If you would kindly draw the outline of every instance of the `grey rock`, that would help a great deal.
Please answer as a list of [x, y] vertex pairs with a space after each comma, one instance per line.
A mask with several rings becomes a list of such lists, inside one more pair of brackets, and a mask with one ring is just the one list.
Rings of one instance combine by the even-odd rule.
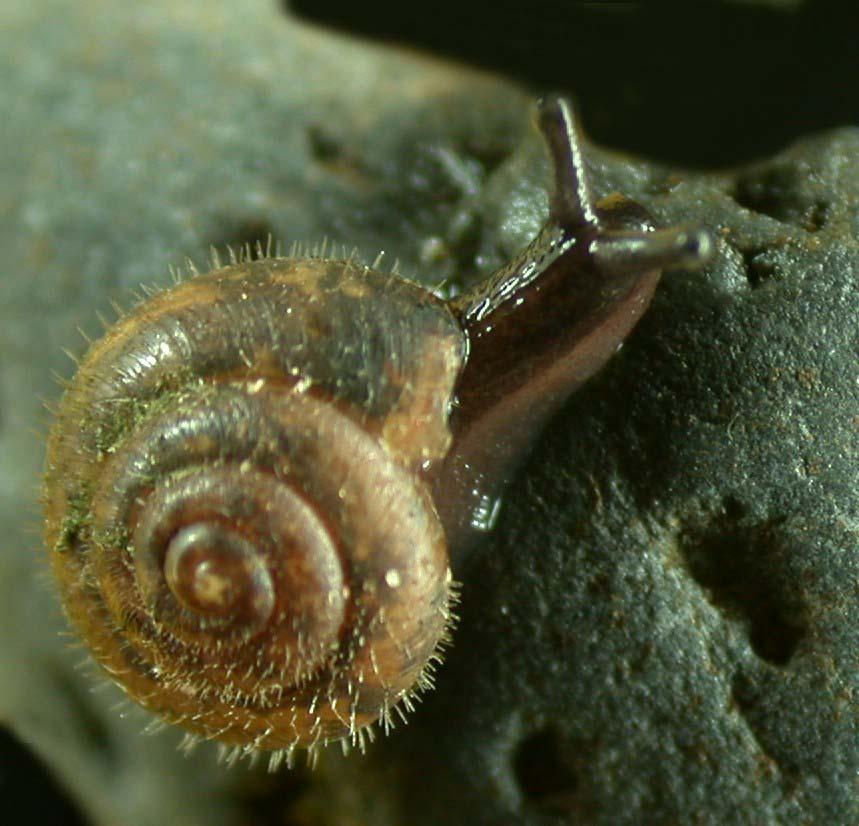
[[[648, 314], [615, 360], [569, 403], [547, 432], [508, 497], [496, 533], [464, 564], [463, 619], [436, 693], [428, 698], [414, 724], [378, 748], [368, 763], [349, 766], [360, 775], [372, 764], [383, 777], [395, 765], [403, 808], [392, 822], [498, 824], [859, 823], [857, 713], [859, 523], [857, 519], [859, 256], [856, 251], [859, 130], [844, 129], [804, 141], [775, 158], [730, 175], [681, 176], [593, 151], [593, 178], [602, 192], [617, 188], [646, 204], [664, 222], [693, 219], [715, 227], [721, 239], [718, 259], [704, 273], [667, 275]], [[502, 220], [495, 238], [502, 256], [537, 224]], [[521, 181], [521, 159], [516, 155], [496, 178]]]

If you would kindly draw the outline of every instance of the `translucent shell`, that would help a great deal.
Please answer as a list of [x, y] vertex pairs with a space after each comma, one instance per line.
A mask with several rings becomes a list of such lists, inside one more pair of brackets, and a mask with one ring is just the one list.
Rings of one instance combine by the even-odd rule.
[[189, 281], [142, 304], [92, 347], [62, 405], [50, 439], [45, 489], [46, 537], [68, 615], [98, 660], [134, 700], [200, 736], [251, 749], [290, 749], [358, 736], [361, 729], [379, 718], [389, 723], [395, 706], [427, 682], [426, 671], [449, 627], [451, 590], [444, 532], [418, 468], [444, 454], [451, 440], [446, 416], [466, 344], [446, 306], [408, 282], [344, 261], [269, 259], [238, 264]]

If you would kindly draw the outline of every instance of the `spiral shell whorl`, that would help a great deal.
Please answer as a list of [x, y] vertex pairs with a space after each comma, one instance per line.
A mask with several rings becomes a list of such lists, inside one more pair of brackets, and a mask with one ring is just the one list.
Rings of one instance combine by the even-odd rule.
[[[444, 534], [418, 469], [444, 455], [450, 441], [446, 411], [465, 348], [447, 308], [412, 285], [343, 261], [272, 259], [242, 263], [191, 280], [142, 304], [93, 346], [65, 399], [50, 439], [45, 497], [48, 542], [68, 613], [99, 661], [134, 700], [197, 734], [249, 749], [289, 749], [352, 736], [378, 717], [386, 719], [422, 679], [448, 627], [450, 590]], [[378, 314], [390, 319], [379, 334]]]

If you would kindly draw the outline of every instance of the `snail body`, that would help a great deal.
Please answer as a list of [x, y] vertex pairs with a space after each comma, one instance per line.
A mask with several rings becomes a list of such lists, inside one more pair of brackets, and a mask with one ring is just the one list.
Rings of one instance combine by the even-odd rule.
[[475, 538], [485, 502], [497, 496], [537, 431], [571, 392], [604, 364], [644, 313], [663, 267], [698, 265], [708, 257], [713, 242], [705, 231], [681, 229], [654, 231], [642, 209], [620, 196], [595, 207], [590, 202], [570, 105], [554, 96], [538, 106], [538, 122], [551, 154], [555, 180], [547, 227], [514, 261], [470, 292], [446, 302], [416, 284], [354, 262], [310, 257], [246, 260], [194, 277], [144, 301], [92, 345], [63, 399], [49, 437], [44, 488], [45, 539], [68, 616], [98, 661], [129, 696], [164, 719], [244, 752], [269, 750], [280, 756], [335, 740], [359, 742], [375, 720], [387, 728], [415, 692], [431, 684], [430, 671], [449, 632], [454, 595], [448, 556]]

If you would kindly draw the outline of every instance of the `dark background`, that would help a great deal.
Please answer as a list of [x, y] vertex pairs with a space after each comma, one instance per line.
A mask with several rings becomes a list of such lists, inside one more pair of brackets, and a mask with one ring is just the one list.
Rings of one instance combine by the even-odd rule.
[[802, 135], [828, 128], [859, 123], [859, 29], [855, 4], [825, 0], [755, 2], [748, 0], [720, 3], [692, 0], [684, 3], [539, 0], [438, 0], [398, 4], [328, 0], [286, 0], [285, 5], [302, 18], [369, 38], [408, 44], [424, 51], [489, 69], [518, 80], [535, 90], [565, 90], [576, 95], [590, 137], [600, 144], [683, 165], [714, 168], [767, 156]]

